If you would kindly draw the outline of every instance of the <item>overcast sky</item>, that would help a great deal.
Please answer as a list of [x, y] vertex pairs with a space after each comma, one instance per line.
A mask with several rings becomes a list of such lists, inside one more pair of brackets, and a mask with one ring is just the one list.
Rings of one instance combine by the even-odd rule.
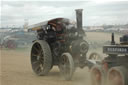
[[2, 27], [11, 26], [15, 25], [16, 27], [19, 26], [23, 26], [25, 18], [26, 19], [28, 19], [30, 25], [33, 24], [43, 21], [48, 20], [53, 18], [62, 17], [68, 18], [74, 20], [75, 20], [75, 11], [73, 10], [80, 8], [84, 9], [83, 12], [83, 22], [84, 26], [93, 25], [113, 24], [124, 24], [128, 23], [128, 1], [107, 1], [60, 1], [62, 2], [58, 1], [2, 1], [1, 4], [1, 25]]

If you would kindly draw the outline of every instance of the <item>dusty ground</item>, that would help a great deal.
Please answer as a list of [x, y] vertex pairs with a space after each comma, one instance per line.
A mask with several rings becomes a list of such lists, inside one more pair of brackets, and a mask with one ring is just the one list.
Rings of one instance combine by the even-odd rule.
[[[30, 49], [14, 50], [0, 49], [0, 79], [1, 85], [90, 85], [90, 83], [89, 70], [87, 68], [81, 69], [77, 69], [73, 77], [72, 81], [66, 81], [60, 76], [59, 72], [58, 67], [55, 66], [48, 75], [49, 76], [42, 76], [40, 77], [34, 74], [31, 68], [30, 59]], [[88, 34], [87, 32], [88, 38], [88, 40], [97, 41], [101, 42], [105, 40], [110, 40], [110, 34], [99, 33], [89, 32]], [[102, 51], [99, 52], [102, 53]]]
[[54, 67], [51, 71], [48, 76], [42, 76], [40, 77], [35, 75], [32, 70], [31, 67], [30, 61], [30, 57], [28, 52], [24, 51], [20, 52], [22, 51], [7, 50], [3, 50], [1, 51], [2, 53], [2, 76], [0, 75], [2, 78], [1, 77], [2, 83], [2, 85], [88, 85], [87, 82], [89, 83], [89, 73], [87, 68], [83, 69], [84, 70], [79, 69], [76, 71], [74, 76], [72, 80], [73, 81], [66, 81], [60, 76], [59, 71], [57, 67]]

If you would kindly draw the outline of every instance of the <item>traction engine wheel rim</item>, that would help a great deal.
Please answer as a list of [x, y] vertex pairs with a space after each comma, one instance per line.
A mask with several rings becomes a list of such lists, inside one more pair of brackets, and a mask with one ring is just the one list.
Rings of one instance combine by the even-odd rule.
[[89, 57], [90, 60], [101, 60], [101, 56], [97, 53], [93, 52], [95, 53], [91, 53]]
[[10, 40], [8, 41], [7, 42], [7, 47], [11, 49], [17, 48], [16, 47], [16, 45], [15, 41], [11, 40]]
[[33, 45], [31, 51], [31, 62], [33, 71], [38, 75], [41, 76], [47, 75], [50, 70], [51, 70], [52, 66], [52, 57], [51, 50], [49, 45], [46, 41], [42, 40], [36, 40]]
[[125, 85], [124, 82], [123, 74], [119, 71], [113, 68], [109, 71], [108, 76], [108, 83], [111, 85]]
[[72, 77], [74, 72], [74, 62], [72, 56], [71, 57], [70, 53], [63, 53], [61, 57], [59, 65], [60, 71], [62, 75], [65, 79], [66, 80], [71, 80]]
[[34, 71], [37, 75], [40, 75], [43, 70], [44, 58], [42, 49], [39, 43], [37, 43], [33, 45], [32, 50], [31, 57], [32, 67]]
[[103, 74], [101, 72], [100, 68], [97, 67], [99, 66], [96, 66], [92, 68], [91, 71], [91, 81], [92, 85], [102, 85], [103, 79], [102, 75], [103, 76]]

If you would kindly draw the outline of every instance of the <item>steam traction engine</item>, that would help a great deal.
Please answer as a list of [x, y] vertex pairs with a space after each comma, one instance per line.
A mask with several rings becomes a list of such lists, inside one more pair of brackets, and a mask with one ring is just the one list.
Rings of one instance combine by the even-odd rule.
[[36, 30], [38, 39], [34, 41], [31, 49], [31, 62], [33, 71], [38, 75], [45, 75], [52, 69], [53, 65], [58, 65], [59, 68], [61, 73], [67, 81], [71, 79], [76, 67], [78, 67], [82, 68], [85, 66], [86, 54], [88, 51], [88, 44], [83, 38], [85, 35], [84, 31], [82, 28], [82, 9], [78, 9], [77, 11], [76, 9], [77, 22], [77, 26], [72, 22], [68, 19], [64, 18], [58, 18], [43, 22], [27, 27], [31, 30]]
[[103, 53], [107, 54], [108, 56], [103, 60], [101, 64], [93, 66], [93, 68], [91, 70], [91, 79], [93, 83], [91, 84], [94, 85], [128, 85], [128, 34], [123, 36], [123, 37], [120, 38], [120, 44], [116, 44], [114, 40], [114, 34], [112, 34], [112, 38], [111, 45], [104, 46], [103, 49]]

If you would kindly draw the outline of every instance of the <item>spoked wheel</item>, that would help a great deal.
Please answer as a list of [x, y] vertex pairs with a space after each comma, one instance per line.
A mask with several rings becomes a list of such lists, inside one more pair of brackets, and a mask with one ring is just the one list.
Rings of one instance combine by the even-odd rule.
[[102, 67], [97, 65], [97, 66], [92, 67], [91, 72], [91, 85], [105, 85], [103, 84], [105, 79], [104, 80], [105, 76], [104, 71], [103, 72]]
[[60, 61], [59, 65], [60, 71], [62, 75], [65, 79], [66, 80], [71, 80], [71, 79], [73, 75], [75, 66], [74, 68], [74, 62], [72, 57], [70, 53], [63, 53], [60, 59]]
[[107, 83], [110, 85], [128, 85], [128, 74], [127, 69], [121, 66], [117, 67], [114, 67], [109, 70], [107, 78]]
[[101, 56], [97, 53], [93, 52], [95, 53], [91, 53], [89, 57], [90, 60], [96, 60], [97, 61], [102, 60]]
[[37, 40], [39, 41], [35, 41], [32, 47], [31, 52], [31, 62], [33, 71], [38, 75], [46, 75], [50, 70], [52, 66], [52, 60], [51, 51], [49, 46], [47, 42], [42, 40]]

